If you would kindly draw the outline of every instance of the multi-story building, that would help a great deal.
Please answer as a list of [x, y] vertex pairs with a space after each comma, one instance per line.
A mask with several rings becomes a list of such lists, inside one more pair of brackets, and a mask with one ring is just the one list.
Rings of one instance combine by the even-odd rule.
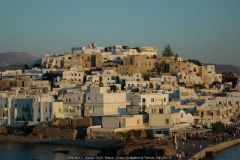
[[191, 63], [187, 61], [178, 61], [176, 62], [172, 62], [170, 63], [170, 67], [169, 71], [171, 75], [175, 75], [175, 76], [179, 73], [187, 73], [185, 74], [191, 73], [198, 74], [199, 69], [198, 65]]
[[217, 82], [216, 81], [221, 83], [222, 81], [222, 74], [217, 74], [215, 71], [215, 66], [213, 65], [209, 65], [205, 66], [201, 66], [199, 67], [199, 71], [198, 75], [201, 76], [202, 79], [205, 85], [208, 86], [212, 84], [213, 82]]
[[144, 55], [148, 57], [157, 57], [157, 48], [155, 47], [145, 46], [143, 46], [139, 48], [141, 56], [142, 55]]
[[197, 107], [197, 114], [194, 118], [194, 122], [197, 124], [201, 124], [206, 125], [210, 127], [211, 127], [212, 123], [221, 122], [226, 123], [224, 124], [228, 124], [230, 123], [230, 119], [232, 114], [232, 108], [233, 107], [220, 104], [216, 105], [206, 102], [201, 106]]
[[133, 55], [135, 56], [131, 56], [125, 57], [123, 59], [123, 65], [118, 65], [117, 72], [120, 74], [124, 74], [141, 73], [143, 74], [151, 72], [155, 67], [155, 59], [151, 58], [147, 58], [147, 56], [141, 55]]
[[156, 93], [129, 93], [127, 96], [128, 102], [130, 102], [130, 103], [127, 107], [127, 109], [128, 113], [135, 114], [141, 113], [143, 112], [147, 112], [148, 114], [150, 106], [161, 105], [167, 105], [169, 101], [168, 96], [168, 94]]
[[86, 94], [85, 113], [86, 116], [97, 116], [116, 115], [120, 115], [126, 113], [126, 105], [128, 104], [127, 101], [126, 92], [125, 92], [118, 90], [116, 91], [110, 90], [110, 87], [104, 87], [94, 86], [90, 86], [88, 91]]
[[71, 63], [72, 67], [79, 67], [81, 66], [83, 68], [91, 68], [102, 67], [103, 65], [103, 58], [101, 54], [99, 53], [92, 53], [90, 54], [84, 53], [80, 54], [78, 54], [73, 56], [71, 60]]
[[70, 68], [70, 69], [63, 72], [63, 80], [67, 81], [65, 82], [74, 83], [82, 83], [84, 82], [85, 72], [83, 70], [76, 68]]
[[178, 110], [174, 107], [165, 105], [161, 106], [155, 105], [157, 106], [152, 106], [150, 107], [149, 118], [149, 125], [152, 126], [165, 128], [169, 128], [174, 126], [176, 124], [184, 122], [189, 123], [193, 123], [193, 116], [189, 113], [187, 113], [182, 110]]
[[51, 96], [39, 96], [35, 97], [9, 97], [1, 98], [0, 101], [0, 105], [1, 117], [0, 115], [1, 122], [0, 120], [1, 125], [10, 126], [21, 126], [26, 124], [29, 123], [37, 124], [43, 122], [50, 122], [55, 118], [64, 118], [63, 102], [54, 102]]

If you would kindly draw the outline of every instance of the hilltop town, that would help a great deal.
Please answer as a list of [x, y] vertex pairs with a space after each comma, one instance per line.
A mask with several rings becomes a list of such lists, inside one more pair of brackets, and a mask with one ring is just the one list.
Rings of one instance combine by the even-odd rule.
[[[100, 47], [94, 43], [85, 47], [73, 47], [72, 52], [56, 55], [46, 55], [37, 63], [30, 68], [26, 67], [22, 70], [6, 70], [0, 72], [0, 125], [2, 134], [9, 134], [9, 130], [13, 129], [33, 127], [30, 134], [37, 137], [69, 139], [75, 140], [79, 138], [86, 139], [117, 139], [126, 138], [131, 131], [135, 137], [140, 137], [158, 139], [164, 139], [164, 137], [183, 138], [194, 135], [195, 133], [202, 134], [212, 132], [213, 125], [220, 122], [226, 126], [230, 126], [237, 123], [240, 118], [239, 114], [240, 104], [240, 84], [238, 75], [216, 73], [214, 65], [205, 65], [197, 60], [186, 59], [173, 52], [169, 44], [160, 54], [156, 48], [151, 46], [132, 47], [119, 45], [115, 46]], [[233, 76], [235, 80], [231, 81]]]

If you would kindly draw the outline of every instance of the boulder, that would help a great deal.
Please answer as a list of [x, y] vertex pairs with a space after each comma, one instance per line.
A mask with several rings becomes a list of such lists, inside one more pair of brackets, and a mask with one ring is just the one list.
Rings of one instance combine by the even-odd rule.
[[6, 135], [7, 133], [7, 128], [3, 127], [0, 127], [0, 135]]

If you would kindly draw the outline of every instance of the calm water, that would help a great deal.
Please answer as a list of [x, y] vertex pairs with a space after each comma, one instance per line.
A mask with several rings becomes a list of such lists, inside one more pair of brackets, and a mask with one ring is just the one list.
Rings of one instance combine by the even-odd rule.
[[221, 152], [216, 155], [216, 160], [240, 160], [240, 145], [236, 145], [238, 146], [235, 146], [226, 150], [225, 150]]
[[[69, 156], [94, 156], [100, 151], [95, 150], [77, 147], [69, 146], [49, 145], [35, 144], [27, 144], [7, 143], [2, 143], [1, 141], [0, 146], [0, 160], [67, 160]], [[52, 152], [58, 150], [67, 150], [71, 152], [69, 154], [57, 153]]]

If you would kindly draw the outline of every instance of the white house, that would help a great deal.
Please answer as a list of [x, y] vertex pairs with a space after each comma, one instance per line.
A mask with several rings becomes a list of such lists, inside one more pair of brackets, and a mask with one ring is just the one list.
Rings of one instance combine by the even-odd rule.
[[116, 91], [114, 92], [110, 90], [110, 87], [106, 87], [90, 86], [88, 91], [86, 94], [85, 115], [90, 116], [100, 116], [113, 115], [117, 115], [121, 114], [126, 113], [126, 106], [128, 103], [127, 104], [126, 92], [120, 91]]
[[147, 112], [149, 111], [149, 107], [153, 105], [167, 105], [169, 101], [169, 99], [168, 94], [156, 93], [130, 93], [127, 95], [128, 103], [129, 101], [129, 106], [127, 108], [128, 113], [137, 114], [139, 112], [143, 112], [143, 111]]
[[70, 70], [67, 70], [63, 72], [63, 80], [66, 80], [67, 82], [78, 83], [83, 83], [84, 78], [85, 74], [84, 71], [81, 70], [77, 68], [70, 68]]
[[99, 133], [100, 132], [104, 133], [108, 132], [111, 133], [122, 132], [126, 132], [130, 130], [139, 130], [147, 128], [144, 123], [143, 119], [143, 115], [123, 115], [121, 116], [106, 116], [102, 117], [102, 125], [92, 126], [90, 126], [87, 130], [87, 134], [89, 134], [95, 132]]
[[180, 100], [191, 99], [199, 99], [199, 98], [194, 89], [182, 87], [179, 87], [179, 94]]
[[149, 126], [163, 128], [170, 128], [177, 124], [182, 123], [194, 124], [194, 119], [192, 115], [190, 113], [186, 113], [186, 112], [182, 110], [178, 110], [173, 106], [164, 105], [160, 106], [156, 105], [157, 106], [151, 106], [149, 110]]

